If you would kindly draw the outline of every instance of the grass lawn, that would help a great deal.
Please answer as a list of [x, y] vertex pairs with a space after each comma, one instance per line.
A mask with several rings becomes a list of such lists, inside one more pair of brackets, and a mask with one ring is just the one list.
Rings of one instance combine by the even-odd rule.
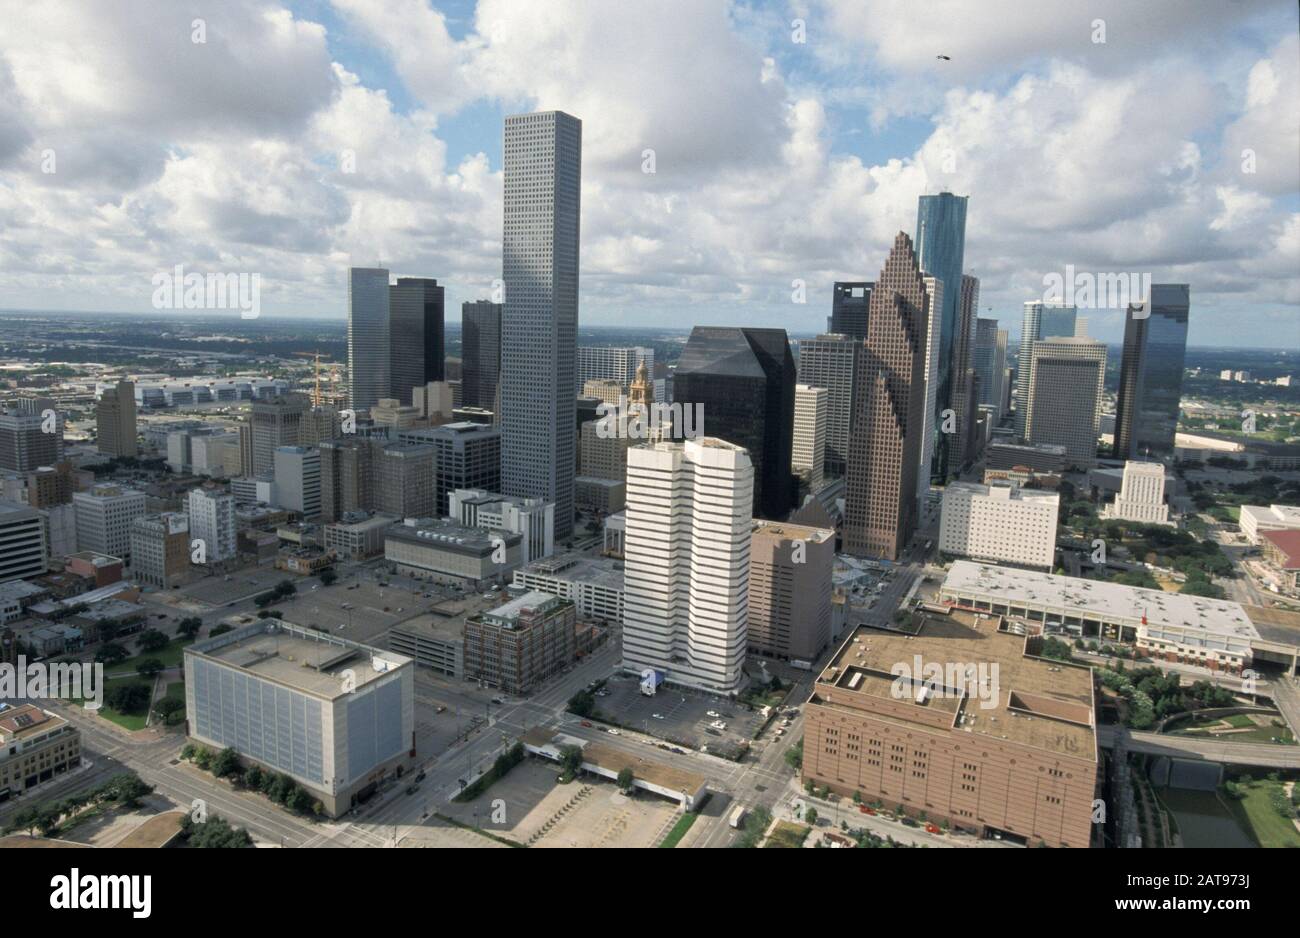
[[1227, 799], [1231, 809], [1246, 829], [1251, 832], [1261, 847], [1268, 848], [1291, 847], [1300, 849], [1300, 832], [1290, 820], [1281, 816], [1271, 804], [1271, 791], [1281, 789], [1281, 783], [1264, 780], [1256, 780], [1249, 783], [1245, 800]]
[[800, 848], [812, 829], [810, 826], [780, 820], [763, 846], [767, 848]]
[[[121, 713], [104, 704], [98, 712], [102, 717], [111, 721], [128, 730], [134, 731], [145, 728], [151, 703], [138, 713]], [[155, 679], [139, 676], [131, 676], [110, 678], [106, 676], [103, 688], [105, 695], [112, 689], [118, 686], [130, 684], [137, 684], [152, 689]]]
[[[116, 664], [104, 667], [106, 676], [129, 674], [135, 671], [143, 660], [154, 658], [158, 659], [168, 668], [180, 667], [183, 661], [183, 650], [193, 639], [183, 637], [174, 639], [166, 646], [156, 652], [148, 652], [137, 654]], [[135, 648], [134, 636], [125, 636], [122, 644]]]
[[694, 823], [699, 815], [689, 812], [683, 815], [675, 824], [663, 841], [659, 844], [659, 848], [675, 848]]

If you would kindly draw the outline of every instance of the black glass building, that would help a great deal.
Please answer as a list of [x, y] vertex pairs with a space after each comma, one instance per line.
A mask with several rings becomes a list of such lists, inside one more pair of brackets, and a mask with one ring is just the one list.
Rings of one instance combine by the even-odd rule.
[[433, 278], [398, 278], [396, 284], [390, 286], [390, 396], [406, 404], [412, 403], [412, 389], [432, 382], [445, 380], [444, 290]]
[[845, 335], [864, 340], [867, 335], [868, 309], [871, 291], [874, 285], [872, 282], [835, 282], [834, 287], [832, 305], [832, 314], [828, 321], [828, 333]]
[[1147, 305], [1129, 307], [1126, 317], [1116, 413], [1114, 454], [1117, 459], [1168, 461], [1173, 457], [1182, 386], [1189, 314], [1189, 286], [1185, 284], [1153, 284]]
[[501, 366], [501, 304], [483, 300], [462, 303], [462, 405], [497, 410], [497, 395]]
[[797, 493], [796, 480], [791, 470], [795, 398], [796, 370], [785, 329], [695, 327], [678, 363], [673, 380], [673, 403], [683, 407], [702, 404], [702, 435], [717, 438], [746, 448], [755, 471], [754, 492], [754, 517], [784, 521], [794, 505]]

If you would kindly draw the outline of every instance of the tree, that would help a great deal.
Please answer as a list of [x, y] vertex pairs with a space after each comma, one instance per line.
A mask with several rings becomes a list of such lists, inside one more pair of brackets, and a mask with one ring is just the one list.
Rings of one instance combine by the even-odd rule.
[[148, 686], [140, 684], [120, 684], [106, 692], [103, 699], [109, 708], [122, 714], [130, 714], [142, 712], [147, 709], [150, 701], [151, 691]]
[[633, 788], [634, 774], [631, 768], [624, 766], [617, 775], [617, 785], [621, 791], [626, 792]]
[[581, 748], [575, 745], [566, 745], [561, 748], [560, 753], [561, 757], [560, 762], [566, 773], [571, 774], [576, 774], [580, 767], [582, 762], [582, 752]]
[[136, 640], [137, 647], [144, 652], [156, 652], [166, 647], [170, 641], [164, 633], [156, 629], [147, 629], [139, 634]]
[[216, 777], [222, 778], [238, 773], [240, 765], [237, 751], [230, 746], [220, 751], [212, 761], [211, 770]]
[[261, 788], [265, 772], [259, 766], [253, 765], [246, 769], [243, 775], [243, 779], [244, 783], [248, 788], [257, 790]]
[[181, 835], [189, 847], [202, 849], [225, 848], [248, 848], [253, 846], [252, 838], [244, 829], [234, 828], [224, 819], [213, 815], [203, 822], [194, 822], [188, 815], [182, 820]]
[[128, 649], [116, 642], [106, 642], [97, 651], [95, 657], [95, 661], [108, 665], [116, 664], [124, 660], [130, 656]]
[[185, 717], [185, 701], [172, 697], [164, 697], [154, 705], [154, 714], [167, 725], [175, 725], [183, 721]]
[[177, 634], [185, 637], [192, 638], [196, 636], [202, 627], [202, 620], [198, 617], [188, 617], [183, 619], [178, 623], [177, 630]]
[[819, 815], [816, 808], [809, 806], [805, 812], [804, 819], [806, 823], [812, 826], [816, 826]]
[[328, 587], [338, 580], [338, 574], [330, 567], [326, 567], [319, 572], [318, 579], [322, 585]]
[[137, 672], [143, 676], [151, 678], [155, 677], [165, 669], [165, 665], [159, 658], [149, 658], [141, 661], [137, 666]]
[[220, 636], [233, 630], [233, 627], [227, 624], [222, 624], [215, 627], [210, 631], [209, 636], [212, 637]]

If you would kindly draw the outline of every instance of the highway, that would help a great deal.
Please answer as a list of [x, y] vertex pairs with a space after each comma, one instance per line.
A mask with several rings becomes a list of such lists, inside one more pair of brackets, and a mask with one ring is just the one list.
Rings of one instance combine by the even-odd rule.
[[1124, 734], [1126, 738], [1125, 747], [1128, 751], [1179, 758], [1274, 768], [1300, 768], [1300, 746], [1249, 742], [1233, 742], [1129, 730], [1123, 727], [1105, 725], [1097, 727], [1098, 745], [1104, 748], [1114, 748], [1116, 734]]

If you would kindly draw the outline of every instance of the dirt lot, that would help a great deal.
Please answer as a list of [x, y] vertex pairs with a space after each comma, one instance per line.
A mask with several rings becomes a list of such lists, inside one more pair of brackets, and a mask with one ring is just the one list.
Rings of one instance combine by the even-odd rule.
[[463, 823], [480, 826], [500, 836], [534, 847], [601, 847], [632, 848], [656, 846], [679, 816], [677, 805], [644, 792], [631, 797], [620, 794], [612, 782], [583, 777], [566, 785], [557, 783], [557, 767], [550, 762], [529, 758], [472, 803], [446, 805], [440, 810]]

